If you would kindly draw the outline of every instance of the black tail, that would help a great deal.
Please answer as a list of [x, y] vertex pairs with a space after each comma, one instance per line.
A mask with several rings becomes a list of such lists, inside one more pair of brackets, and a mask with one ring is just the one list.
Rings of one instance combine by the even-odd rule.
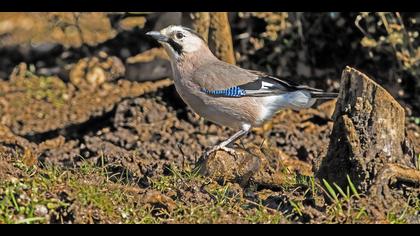
[[339, 93], [325, 92], [311, 92], [311, 96], [312, 98], [321, 99], [332, 99], [337, 98], [338, 94]]

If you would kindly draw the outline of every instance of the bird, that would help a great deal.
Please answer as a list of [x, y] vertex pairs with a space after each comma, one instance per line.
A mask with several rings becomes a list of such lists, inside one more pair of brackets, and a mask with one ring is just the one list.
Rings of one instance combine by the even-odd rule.
[[228, 127], [238, 131], [225, 140], [205, 151], [204, 156], [208, 156], [212, 153], [221, 149], [229, 153], [235, 154], [235, 150], [231, 147], [233, 143], [250, 132], [251, 128], [261, 126], [282, 109], [290, 108], [296, 110], [312, 107], [316, 101], [322, 99], [333, 99], [337, 97], [338, 93], [327, 92], [314, 88], [281, 79], [260, 71], [250, 70], [219, 60], [211, 51], [206, 42], [198, 33], [191, 29], [180, 25], [171, 25], [158, 31], [150, 31], [145, 34], [156, 40], [162, 45], [169, 56], [175, 88], [182, 99], [192, 110], [200, 116], [219, 125]]

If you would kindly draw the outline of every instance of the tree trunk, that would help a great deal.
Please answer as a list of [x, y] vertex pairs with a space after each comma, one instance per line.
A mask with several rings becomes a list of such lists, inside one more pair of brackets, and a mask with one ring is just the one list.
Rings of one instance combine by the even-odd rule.
[[228, 19], [228, 12], [211, 12], [210, 15], [209, 43], [209, 47], [215, 54], [218, 58], [222, 60], [231, 64], [235, 64], [236, 62], [234, 53], [233, 49], [233, 45], [230, 25]]
[[234, 52], [230, 25], [228, 19], [228, 12], [184, 12], [182, 19], [182, 24], [187, 27], [191, 28], [201, 35], [208, 43], [209, 47], [216, 57], [224, 61], [232, 64], [236, 63]]
[[182, 16], [182, 25], [190, 28], [194, 30], [199, 34], [208, 42], [208, 36], [210, 24], [210, 13], [208, 12], [184, 12]]

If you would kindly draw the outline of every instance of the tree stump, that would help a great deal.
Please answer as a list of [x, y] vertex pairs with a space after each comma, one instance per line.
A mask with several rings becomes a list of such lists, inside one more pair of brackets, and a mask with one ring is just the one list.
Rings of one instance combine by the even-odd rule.
[[413, 148], [406, 137], [405, 126], [405, 113], [403, 108], [386, 90], [362, 73], [348, 66], [343, 72], [341, 80], [341, 88], [334, 114], [333, 113], [334, 124], [326, 157], [321, 161], [317, 176], [330, 182], [334, 182], [342, 186], [348, 186], [346, 178], [347, 174], [360, 191], [371, 193], [378, 195], [378, 186], [388, 185], [390, 177], [394, 177], [419, 183], [417, 170], [415, 170], [415, 157]]

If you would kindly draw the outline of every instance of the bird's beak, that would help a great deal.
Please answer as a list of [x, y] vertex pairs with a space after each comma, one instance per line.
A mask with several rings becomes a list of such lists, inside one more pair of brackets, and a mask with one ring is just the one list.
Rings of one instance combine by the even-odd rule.
[[166, 36], [157, 31], [149, 31], [151, 32], [147, 32], [146, 35], [150, 36], [156, 40], [162, 42], [168, 42], [169, 38]]

